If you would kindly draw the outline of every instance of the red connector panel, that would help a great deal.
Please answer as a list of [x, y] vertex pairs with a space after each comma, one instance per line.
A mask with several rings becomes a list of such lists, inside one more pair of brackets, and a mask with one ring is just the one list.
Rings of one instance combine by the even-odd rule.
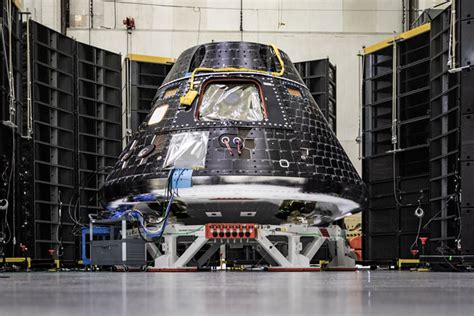
[[206, 238], [213, 239], [231, 239], [252, 238], [256, 238], [257, 234], [255, 224], [250, 224], [246, 223], [242, 224], [236, 223], [211, 223], [206, 225], [206, 230], [205, 232]]

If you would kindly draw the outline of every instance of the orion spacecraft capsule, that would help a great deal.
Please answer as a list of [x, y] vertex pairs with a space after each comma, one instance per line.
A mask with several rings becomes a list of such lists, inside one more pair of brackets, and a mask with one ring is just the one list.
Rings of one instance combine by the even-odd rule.
[[175, 194], [170, 210], [172, 216], [183, 224], [204, 224], [209, 222], [278, 224], [289, 221], [301, 221], [316, 225], [324, 225], [344, 216], [362, 210], [366, 197], [366, 188], [288, 56], [273, 45], [242, 42], [220, 42], [201, 45], [188, 49], [181, 54], [154, 98], [152, 109], [122, 153], [103, 187], [105, 201], [114, 204], [148, 194], [158, 198], [171, 192]]

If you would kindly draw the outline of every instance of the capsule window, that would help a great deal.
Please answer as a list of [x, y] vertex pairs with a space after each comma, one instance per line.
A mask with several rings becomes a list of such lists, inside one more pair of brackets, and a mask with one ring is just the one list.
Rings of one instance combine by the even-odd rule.
[[167, 111], [169, 106], [167, 103], [156, 108], [148, 121], [148, 125], [151, 125], [156, 124], [163, 120], [164, 117]]
[[235, 121], [248, 122], [261, 121], [267, 118], [265, 106], [261, 93], [261, 88], [256, 82], [250, 81], [238, 82], [231, 81], [227, 82], [217, 81], [208, 84], [203, 87], [204, 91], [201, 98], [198, 108], [198, 119], [202, 121]]

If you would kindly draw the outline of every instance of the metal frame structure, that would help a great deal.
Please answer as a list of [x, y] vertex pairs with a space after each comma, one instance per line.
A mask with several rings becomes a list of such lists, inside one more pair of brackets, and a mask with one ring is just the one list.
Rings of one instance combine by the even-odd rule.
[[[18, 245], [23, 244], [34, 262], [48, 261], [53, 257], [72, 262], [76, 257], [78, 244], [74, 236], [78, 223], [75, 210], [80, 209], [83, 214], [98, 209], [99, 189], [105, 178], [105, 167], [113, 164], [122, 148], [121, 103], [121, 55], [77, 42], [37, 22], [32, 21], [25, 12], [26, 22], [22, 24], [21, 14], [14, 9], [11, 18], [14, 28], [12, 35], [12, 53], [14, 65], [14, 90], [4, 89], [15, 93], [15, 119], [12, 125], [0, 124], [1, 141], [7, 145], [0, 148], [0, 173], [13, 170], [10, 185], [5, 181], [0, 186], [0, 198], [7, 197], [10, 203], [8, 211], [8, 223], [12, 233], [6, 253], [10, 256], [18, 256]], [[7, 103], [0, 103], [0, 121], [7, 121], [12, 113]], [[0, 72], [0, 85], [7, 86], [5, 72], [4, 66]], [[6, 48], [1, 44], [0, 57], [3, 66]], [[2, 8], [0, 16], [6, 15], [5, 2], [1, 2]], [[2, 100], [13, 100], [10, 96], [0, 93]], [[7, 24], [3, 23], [5, 38]]]
[[431, 253], [422, 259], [434, 263], [446, 264], [447, 259], [457, 265], [472, 264], [474, 260], [474, 240], [471, 228], [474, 220], [471, 209], [474, 204], [472, 168], [473, 146], [473, 118], [474, 105], [472, 100], [474, 76], [471, 69], [474, 52], [472, 48], [473, 36], [473, 23], [474, 5], [472, 1], [452, 1], [452, 5], [436, 17], [432, 22], [433, 28], [431, 34], [431, 119], [430, 159], [431, 176], [430, 181], [432, 192], [430, 202], [432, 213], [435, 214], [430, 224], [437, 237], [430, 239]]
[[326, 119], [331, 129], [336, 133], [337, 127], [337, 119], [336, 82], [337, 82], [336, 78], [337, 69], [335, 65], [330, 62], [329, 58], [313, 60], [294, 63], [295, 66], [302, 78]]
[[[430, 118], [429, 114], [430, 96], [430, 25], [428, 24], [364, 49], [364, 59], [363, 148], [363, 178], [369, 189], [369, 208], [363, 214], [364, 250], [364, 260], [373, 264], [395, 264], [398, 259], [412, 258], [410, 246], [417, 239], [418, 219], [413, 213], [418, 206], [425, 211], [424, 216], [429, 217], [429, 135]], [[422, 230], [425, 237], [427, 232]]]
[[[34, 21], [29, 21], [31, 54], [31, 60], [25, 60], [32, 65], [31, 77], [32, 95], [31, 93], [33, 134], [31, 141], [25, 139], [22, 143], [19, 173], [23, 180], [19, 182], [19, 191], [24, 193], [16, 197], [24, 201], [23, 206], [15, 211], [19, 214], [32, 214], [27, 217], [27, 221], [35, 226], [30, 228], [34, 234], [21, 241], [33, 248], [32, 259], [52, 259], [48, 249], [52, 249], [60, 258], [74, 259], [75, 243], [72, 233], [73, 223], [66, 213], [64, 205], [69, 202], [75, 192], [76, 182], [74, 171], [76, 162], [74, 157], [76, 145], [74, 119], [75, 115], [74, 102], [74, 41], [69, 38]], [[30, 229], [25, 229], [26, 234]], [[32, 204], [28, 201], [32, 198]]]
[[[473, 1], [455, 1], [432, 17], [430, 23], [397, 36], [398, 55], [391, 52], [390, 41], [385, 41], [365, 48], [364, 115], [364, 179], [369, 187], [369, 208], [364, 214], [364, 259], [371, 264], [393, 263], [395, 259], [420, 258], [421, 262], [447, 266], [451, 269], [456, 265], [471, 265], [474, 260], [474, 240], [471, 228], [474, 219], [472, 208], [474, 201], [472, 176], [473, 138], [473, 87], [474, 77], [469, 69], [474, 55], [472, 44], [474, 6]], [[395, 101], [395, 94], [390, 94], [395, 84], [398, 84], [398, 105], [390, 111], [390, 101]], [[399, 137], [399, 144], [390, 152], [390, 135]], [[420, 236], [428, 238], [426, 247], [413, 244]], [[424, 219], [416, 220], [417, 203], [424, 211]], [[423, 195], [418, 203], [416, 199], [422, 189]], [[398, 57], [399, 63], [392, 63], [394, 56]], [[398, 115], [391, 115], [396, 107]], [[411, 254], [407, 250], [419, 250]], [[398, 81], [390, 81], [396, 77], [397, 72]], [[388, 114], [393, 119], [390, 125]], [[400, 205], [394, 198], [399, 198]], [[390, 180], [390, 170], [393, 174]]]
[[[210, 224], [204, 226], [198, 225], [186, 225], [174, 224], [166, 227], [161, 251], [152, 246], [153, 254], [157, 255], [154, 265], [149, 271], [183, 271], [187, 269], [196, 269], [210, 258], [223, 245], [231, 243], [254, 244], [261, 248], [264, 253], [269, 256], [271, 263], [269, 270], [275, 271], [279, 270], [306, 271], [313, 269], [317, 270], [320, 268], [311, 265], [311, 261], [323, 244], [328, 243], [331, 259], [326, 268], [330, 270], [355, 270], [355, 257], [345, 239], [343, 230], [339, 226], [333, 225], [324, 228], [320, 227], [293, 224], [273, 225], [256, 225], [256, 238], [208, 238], [206, 232]], [[182, 235], [195, 237], [193, 241], [179, 257], [177, 253], [179, 243], [177, 238]], [[270, 239], [270, 237], [286, 237], [288, 242], [288, 250], [286, 255], [280, 251]], [[197, 261], [198, 267], [189, 267], [188, 264], [193, 258], [206, 244], [211, 245]], [[301, 237], [313, 237], [312, 241], [303, 247]], [[221, 249], [221, 257], [225, 255]]]
[[77, 115], [75, 119], [77, 126], [76, 138], [77, 144], [77, 160], [78, 166], [77, 171], [79, 202], [79, 210], [83, 221], [87, 222], [87, 215], [101, 209], [100, 200], [100, 189], [107, 175], [107, 168], [113, 166], [122, 148], [121, 95], [121, 55], [79, 42], [75, 42], [76, 53], [74, 57], [77, 76], [75, 82], [77, 88], [75, 98]]
[[123, 72], [125, 85], [125, 91], [123, 97], [125, 108], [125, 115], [123, 124], [124, 130], [123, 132], [125, 145], [133, 131], [136, 131], [152, 107], [154, 98], [158, 89], [173, 66], [174, 59], [165, 57], [154, 56], [135, 54], [128, 54], [124, 61], [124, 67], [125, 71]]

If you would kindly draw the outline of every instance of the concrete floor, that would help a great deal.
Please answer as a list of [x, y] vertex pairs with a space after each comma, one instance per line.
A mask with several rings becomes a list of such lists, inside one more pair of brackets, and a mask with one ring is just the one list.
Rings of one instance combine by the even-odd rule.
[[298, 273], [230, 272], [174, 273], [118, 273], [96, 272], [0, 273], [0, 315], [164, 315], [168, 316], [181, 315], [286, 315], [411, 315], [474, 315], [474, 273], [426, 273], [383, 271], [360, 271], [356, 272], [312, 272]]

